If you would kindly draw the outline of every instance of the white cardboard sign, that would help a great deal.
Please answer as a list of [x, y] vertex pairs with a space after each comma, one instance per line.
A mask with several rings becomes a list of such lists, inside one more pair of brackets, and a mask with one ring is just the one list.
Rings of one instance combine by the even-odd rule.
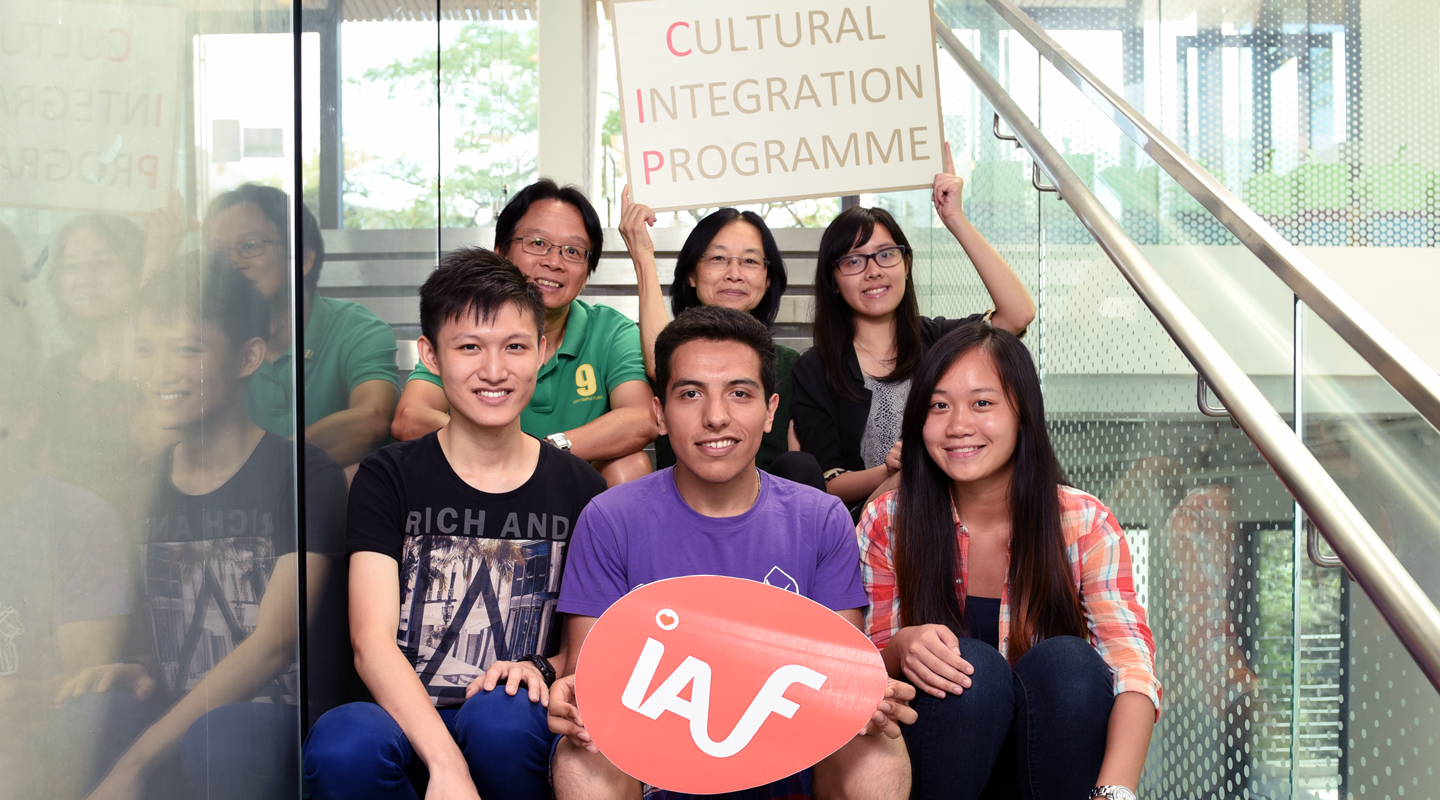
[[636, 201], [663, 210], [925, 188], [942, 168], [943, 133], [931, 4], [925, 0], [615, 0], [613, 15], [628, 176]]
[[181, 39], [181, 8], [77, 2], [61, 4], [20, 2], [8, 5], [0, 22], [0, 201], [7, 205], [79, 210], [133, 212], [166, 205], [174, 178]]

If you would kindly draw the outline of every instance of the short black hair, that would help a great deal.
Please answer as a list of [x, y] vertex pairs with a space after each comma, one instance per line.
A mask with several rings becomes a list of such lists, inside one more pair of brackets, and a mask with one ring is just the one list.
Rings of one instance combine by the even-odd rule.
[[[292, 229], [289, 214], [289, 196], [280, 189], [255, 183], [246, 183], [215, 198], [207, 211], [205, 222], [205, 230], [208, 235], [210, 225], [218, 214], [233, 206], [248, 203], [255, 205], [274, 225], [287, 253]], [[324, 244], [318, 220], [303, 202], [297, 202], [302, 228], [301, 252], [308, 251], [313, 252], [314, 256], [311, 272], [303, 278], [306, 291], [314, 292], [318, 284], [325, 255]]]
[[254, 338], [267, 339], [271, 329], [269, 305], [257, 287], [223, 257], [188, 251], [176, 257], [148, 282], [140, 298], [140, 310], [154, 315], [162, 324], [189, 321], [217, 326], [234, 351]]
[[581, 215], [589, 242], [588, 273], [593, 274], [598, 267], [603, 243], [603, 229], [597, 212], [580, 189], [571, 185], [561, 187], [549, 178], [543, 178], [517, 192], [496, 218], [495, 237], [496, 252], [507, 253], [514, 238], [519, 222], [534, 203], [546, 200], [557, 200], [573, 206]]
[[539, 289], [528, 281], [517, 267], [493, 251], [479, 247], [464, 247], [447, 253], [419, 290], [421, 333], [433, 344], [437, 344], [438, 331], [447, 322], [456, 320], [468, 312], [477, 321], [490, 321], [505, 304], [515, 304], [523, 314], [527, 312], [533, 317], [537, 328], [537, 339], [543, 336], [545, 313], [543, 298]]
[[754, 349], [760, 358], [762, 384], [767, 399], [777, 392], [776, 348], [768, 327], [751, 315], [734, 309], [717, 306], [697, 306], [684, 310], [658, 334], [655, 346], [655, 370], [657, 393], [663, 407], [665, 403], [671, 376], [671, 363], [674, 352], [682, 345], [692, 341], [738, 342]]
[[759, 232], [765, 259], [768, 261], [767, 274], [770, 284], [759, 304], [750, 313], [768, 327], [774, 324], [788, 280], [783, 259], [773, 235], [762, 217], [755, 212], [726, 207], [711, 213], [701, 220], [691, 232], [679, 251], [671, 291], [672, 313], [677, 316], [686, 309], [701, 304], [696, 288], [689, 283], [699, 261], [714, 239], [725, 227], [737, 220], [747, 222]]

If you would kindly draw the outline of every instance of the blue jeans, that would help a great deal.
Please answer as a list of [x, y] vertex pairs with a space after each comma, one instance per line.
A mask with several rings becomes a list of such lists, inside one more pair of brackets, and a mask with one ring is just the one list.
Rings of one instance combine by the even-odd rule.
[[1080, 638], [1066, 636], [1047, 639], [1034, 646], [1011, 668], [995, 649], [975, 639], [960, 639], [960, 652], [973, 665], [972, 686], [961, 694], [937, 698], [921, 692], [912, 704], [919, 719], [903, 730], [912, 765], [915, 800], [967, 800], [1021, 797], [1031, 800], [1085, 797], [1095, 784], [1105, 752], [1108, 723], [1114, 697], [1112, 672], [1095, 649]]
[[[187, 729], [182, 742], [178, 762], [167, 763], [154, 773], [144, 795], [151, 800], [168, 800], [172, 798], [205, 798], [209, 800], [284, 800], [295, 797], [299, 778], [298, 761], [294, 754], [298, 739], [298, 707], [248, 702], [221, 706], [203, 715]], [[164, 707], [140, 701], [127, 692], [89, 694], [66, 700], [60, 707], [54, 724], [55, 752], [64, 753], [66, 747], [89, 747], [90, 758], [76, 759], [71, 766], [82, 772], [74, 780], [87, 787], [93, 787], [145, 729], [163, 714]]]
[[[429, 775], [397, 722], [376, 703], [350, 703], [326, 713], [315, 723], [304, 746], [304, 774], [313, 800], [419, 799]], [[532, 702], [523, 688], [512, 698], [500, 687], [490, 692], [480, 691], [461, 706], [439, 709], [440, 715], [464, 755], [480, 796], [486, 800], [548, 800], [550, 795], [549, 758], [555, 736], [549, 732], [544, 706]]]

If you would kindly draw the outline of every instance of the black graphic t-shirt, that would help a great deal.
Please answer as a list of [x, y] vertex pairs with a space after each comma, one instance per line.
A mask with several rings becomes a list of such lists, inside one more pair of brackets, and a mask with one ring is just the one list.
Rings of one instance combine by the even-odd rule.
[[[235, 475], [211, 493], [191, 496], [178, 490], [171, 481], [173, 449], [158, 458], [156, 500], [151, 516], [145, 521], [142, 561], [145, 589], [164, 686], [177, 696], [191, 689], [256, 628], [260, 606], [279, 558], [296, 551], [297, 535], [294, 492], [293, 443], [267, 432]], [[306, 500], [307, 550], [312, 553], [339, 553], [342, 538], [345, 490], [343, 472], [322, 450], [306, 445]], [[255, 700], [296, 703], [296, 665], [292, 662], [285, 673], [263, 686]], [[311, 628], [333, 624], [333, 613], [312, 614]]]
[[559, 632], [554, 620], [566, 547], [582, 508], [607, 485], [588, 462], [544, 444], [534, 473], [521, 487], [496, 495], [475, 489], [454, 473], [434, 433], [426, 437], [385, 447], [363, 460], [352, 484], [348, 517], [348, 551], [376, 552], [391, 557], [400, 565], [401, 610], [397, 641], [439, 707], [462, 704], [466, 686], [497, 660], [512, 660], [534, 653], [553, 655], [558, 652]]

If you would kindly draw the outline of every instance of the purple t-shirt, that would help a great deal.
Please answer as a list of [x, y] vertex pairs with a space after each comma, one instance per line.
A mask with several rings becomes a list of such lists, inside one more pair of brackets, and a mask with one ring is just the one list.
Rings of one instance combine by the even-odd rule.
[[761, 473], [761, 492], [753, 507], [737, 517], [713, 518], [699, 514], [683, 502], [669, 468], [607, 491], [592, 500], [577, 520], [557, 610], [564, 613], [598, 617], [625, 594], [642, 585], [669, 578], [696, 575], [720, 575], [754, 580], [795, 592], [837, 611], [868, 606], [860, 575], [858, 543], [850, 516], [839, 499], [809, 487]]

